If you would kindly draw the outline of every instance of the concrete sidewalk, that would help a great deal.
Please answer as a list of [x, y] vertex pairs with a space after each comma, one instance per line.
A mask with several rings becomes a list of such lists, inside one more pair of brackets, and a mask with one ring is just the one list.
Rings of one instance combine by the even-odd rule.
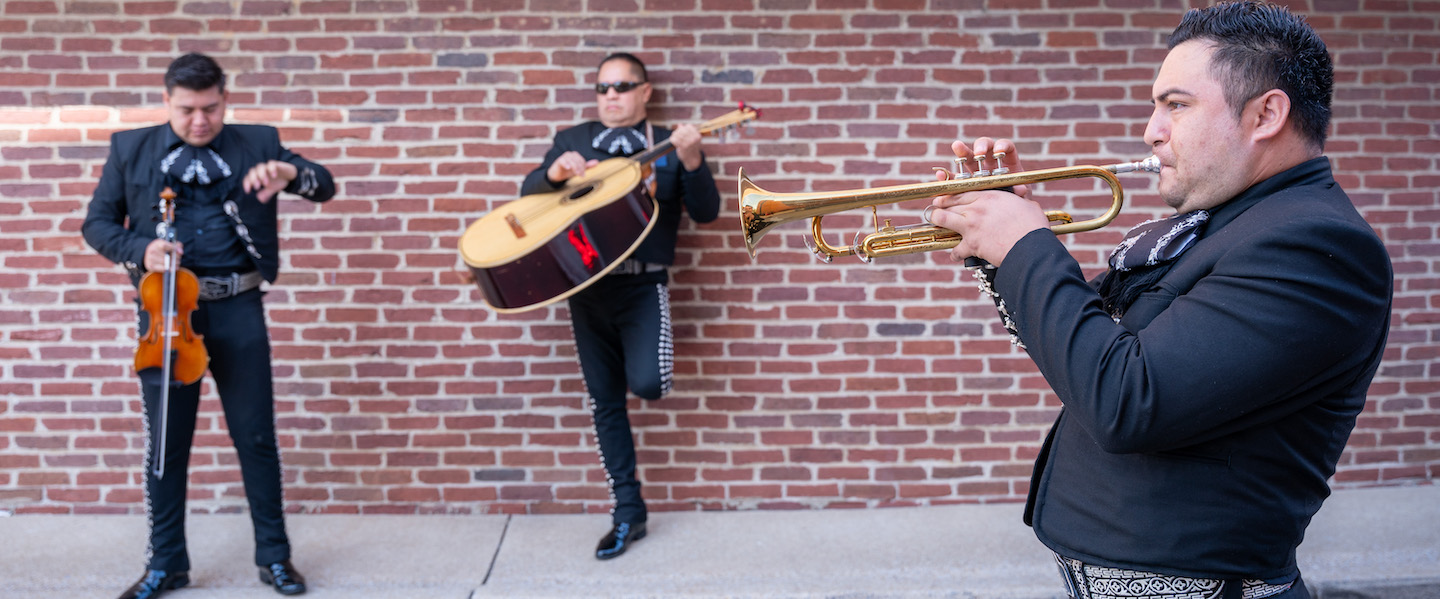
[[[942, 597], [991, 599], [1049, 599], [1063, 596], [1051, 557], [1020, 521], [1021, 504], [858, 510], [654, 513], [648, 537], [618, 559], [600, 563], [592, 557], [593, 546], [608, 529], [608, 516], [375, 516], [297, 515], [289, 518], [296, 565], [309, 581], [308, 597], [369, 599], [531, 597]], [[1325, 503], [1300, 550], [1300, 565], [1313, 594], [1320, 599], [1440, 599], [1440, 485], [1340, 491]], [[114, 598], [141, 574], [147, 522], [137, 516], [15, 516], [0, 519], [0, 594], [7, 598]], [[248, 517], [241, 515], [197, 515], [189, 518], [192, 586], [165, 595], [177, 599], [278, 598], [256, 579]]]

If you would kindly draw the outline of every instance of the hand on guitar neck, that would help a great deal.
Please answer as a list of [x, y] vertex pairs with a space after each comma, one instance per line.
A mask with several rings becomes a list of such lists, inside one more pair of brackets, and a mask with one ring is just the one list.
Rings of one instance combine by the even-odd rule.
[[672, 128], [672, 134], [669, 139], [675, 148], [676, 153], [686, 171], [696, 171], [701, 165], [702, 158], [701, 147], [702, 135], [697, 127], [691, 124], [681, 124]]

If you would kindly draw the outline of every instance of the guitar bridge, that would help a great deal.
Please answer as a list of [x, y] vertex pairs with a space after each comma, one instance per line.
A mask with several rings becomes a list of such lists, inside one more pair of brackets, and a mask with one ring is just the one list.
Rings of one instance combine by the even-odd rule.
[[526, 232], [525, 231], [514, 214], [509, 214], [505, 216], [505, 220], [510, 226], [513, 232], [517, 238], [522, 238], [526, 236]]

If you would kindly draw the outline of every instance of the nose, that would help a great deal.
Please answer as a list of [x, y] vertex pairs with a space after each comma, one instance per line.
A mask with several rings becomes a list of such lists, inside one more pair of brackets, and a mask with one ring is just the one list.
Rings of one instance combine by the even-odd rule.
[[1144, 141], [1153, 147], [1157, 146], [1168, 140], [1169, 130], [1169, 125], [1162, 110], [1162, 106], [1156, 106], [1148, 122], [1144, 135]]

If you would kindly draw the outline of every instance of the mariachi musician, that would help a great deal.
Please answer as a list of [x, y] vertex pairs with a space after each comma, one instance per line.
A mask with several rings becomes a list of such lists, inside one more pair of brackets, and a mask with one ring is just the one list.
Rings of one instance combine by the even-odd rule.
[[[305, 583], [292, 564], [282, 509], [281, 468], [276, 439], [270, 350], [260, 283], [275, 280], [278, 268], [277, 209], [273, 197], [282, 190], [316, 202], [326, 201], [336, 193], [331, 174], [324, 168], [282, 147], [275, 127], [223, 124], [227, 97], [224, 72], [212, 58], [192, 52], [173, 61], [166, 72], [163, 98], [169, 120], [167, 124], [116, 133], [82, 230], [85, 240], [107, 259], [126, 267], [137, 284], [143, 274], [168, 270], [167, 255], [198, 277], [198, 307], [187, 316], [208, 352], [209, 365], [239, 461], [255, 533], [255, 560], [261, 580], [283, 595], [304, 593]], [[145, 493], [151, 525], [146, 574], [120, 597], [124, 599], [148, 599], [188, 584], [189, 560], [184, 532], [187, 467], [200, 397], [200, 382], [177, 386], [161, 380], [168, 368], [146, 368], [140, 371], [147, 436]], [[172, 223], [157, 230], [159, 197], [167, 186], [176, 192]], [[151, 313], [141, 306], [142, 332]], [[174, 243], [159, 234], [169, 228]], [[154, 455], [161, 444], [165, 455]]]
[[599, 64], [595, 87], [599, 120], [586, 122], [558, 133], [542, 164], [527, 176], [521, 190], [526, 195], [554, 191], [603, 159], [632, 155], [667, 139], [676, 148], [653, 163], [654, 197], [659, 206], [655, 226], [630, 257], [602, 279], [569, 297], [569, 307], [578, 354], [592, 411], [599, 450], [615, 506], [612, 512], [612, 530], [604, 536], [595, 550], [598, 560], [621, 555], [631, 543], [645, 537], [647, 514], [636, 472], [636, 454], [626, 407], [627, 388], [644, 399], [658, 399], [672, 388], [673, 346], [666, 267], [674, 262], [676, 238], [682, 210], [697, 222], [712, 222], [718, 215], [720, 196], [701, 149], [701, 134], [694, 125], [680, 125], [671, 130], [654, 127], [647, 119], [647, 104], [653, 91], [644, 64], [632, 54], [618, 53], [606, 57]]

